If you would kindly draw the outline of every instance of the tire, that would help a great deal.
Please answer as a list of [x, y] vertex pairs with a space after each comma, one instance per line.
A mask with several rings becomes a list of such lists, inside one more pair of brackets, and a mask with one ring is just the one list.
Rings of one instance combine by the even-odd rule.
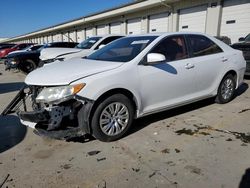
[[121, 138], [122, 137], [127, 133], [132, 124], [134, 117], [134, 108], [129, 98], [122, 94], [115, 94], [105, 99], [97, 105], [93, 114], [91, 121], [92, 135], [97, 139], [101, 141], [108, 142], [114, 141]]
[[26, 74], [30, 73], [32, 71], [37, 68], [37, 66], [33, 60], [26, 60], [26, 62], [24, 62], [21, 68], [21, 72], [22, 71]]
[[236, 83], [234, 76], [230, 74], [227, 74], [222, 80], [219, 86], [217, 94], [215, 101], [216, 103], [223, 104], [230, 102], [234, 97], [235, 93]]

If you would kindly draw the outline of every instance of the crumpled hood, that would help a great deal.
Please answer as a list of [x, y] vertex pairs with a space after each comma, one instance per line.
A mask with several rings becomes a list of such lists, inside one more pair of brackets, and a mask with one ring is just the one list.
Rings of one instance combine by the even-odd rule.
[[43, 60], [53, 59], [60, 55], [65, 54], [78, 52], [82, 50], [83, 49], [73, 48], [46, 48], [41, 51], [40, 59]]
[[37, 69], [28, 74], [24, 82], [28, 85], [53, 86], [51, 85], [67, 85], [76, 80], [82, 78], [102, 72], [117, 68], [123, 64], [124, 63], [114, 62], [102, 61], [83, 59], [78, 58], [74, 58], [67, 61], [60, 62], [58, 61]]

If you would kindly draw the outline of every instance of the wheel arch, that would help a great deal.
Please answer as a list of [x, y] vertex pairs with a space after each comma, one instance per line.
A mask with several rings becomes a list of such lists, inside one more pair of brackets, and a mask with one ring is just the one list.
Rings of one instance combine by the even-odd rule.
[[236, 88], [239, 86], [237, 85], [238, 81], [237, 83], [238, 75], [236, 71], [234, 70], [230, 70], [226, 72], [221, 80], [221, 82], [224, 78], [226, 76], [230, 74], [234, 77], [236, 85]]
[[97, 100], [95, 100], [92, 110], [94, 110], [97, 105], [102, 101], [108, 97], [115, 94], [122, 94], [129, 98], [131, 101], [135, 110], [135, 111], [139, 109], [139, 104], [136, 97], [132, 92], [127, 89], [123, 88], [113, 88], [115, 89], [111, 89], [105, 92], [98, 97]]

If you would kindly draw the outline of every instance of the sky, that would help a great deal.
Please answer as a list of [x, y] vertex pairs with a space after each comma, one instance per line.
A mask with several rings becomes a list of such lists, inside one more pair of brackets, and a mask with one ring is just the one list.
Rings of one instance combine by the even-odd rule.
[[107, 9], [111, 8], [128, 3], [133, 2], [133, 0], [3, 0], [0, 4], [0, 38], [8, 38], [17, 36], [34, 31], [74, 19], [90, 14]]

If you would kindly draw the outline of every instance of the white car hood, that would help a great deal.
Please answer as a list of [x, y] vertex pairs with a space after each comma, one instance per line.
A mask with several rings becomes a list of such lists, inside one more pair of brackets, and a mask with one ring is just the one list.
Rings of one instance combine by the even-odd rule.
[[83, 49], [71, 48], [46, 48], [42, 50], [40, 55], [40, 59], [43, 60], [53, 59], [60, 55], [65, 54], [78, 52], [82, 50]]
[[67, 85], [76, 80], [82, 78], [102, 72], [117, 68], [123, 64], [124, 63], [114, 62], [100, 61], [83, 59], [77, 58], [72, 59], [67, 61], [59, 62], [58, 61], [37, 69], [28, 74], [24, 82], [28, 85], [53, 86], [51, 85]]
[[89, 55], [93, 53], [95, 51], [91, 49], [86, 49], [79, 51], [79, 52], [67, 54], [60, 56], [60, 58], [64, 58], [64, 62], [65, 61], [72, 58], [81, 58]]

